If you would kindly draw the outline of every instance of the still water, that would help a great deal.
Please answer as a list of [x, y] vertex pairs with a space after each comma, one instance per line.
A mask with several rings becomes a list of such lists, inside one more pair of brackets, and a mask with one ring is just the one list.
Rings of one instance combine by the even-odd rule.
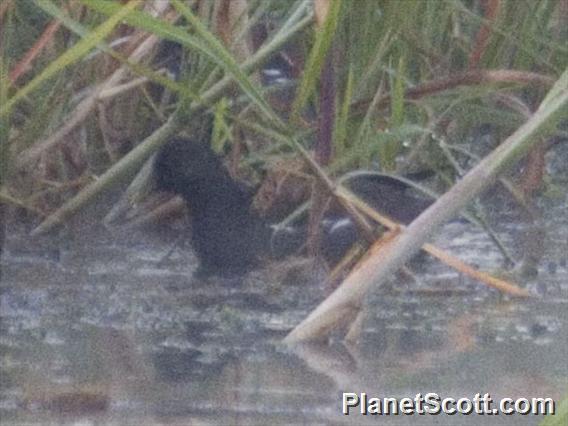
[[[349, 417], [341, 413], [342, 392], [367, 393], [370, 397], [413, 397], [418, 393], [436, 392], [442, 397], [473, 398], [476, 393], [489, 393], [492, 398], [551, 397], [561, 401], [568, 389], [568, 269], [565, 261], [568, 245], [567, 195], [559, 194], [539, 201], [546, 238], [537, 276], [524, 283], [538, 296], [531, 300], [515, 300], [502, 296], [432, 260], [420, 259], [414, 267], [418, 281], [405, 284], [400, 277], [368, 298], [359, 342], [345, 346], [338, 338], [328, 345], [312, 345], [291, 349], [280, 344], [281, 339], [313, 309], [330, 290], [323, 284], [322, 275], [309, 260], [295, 259], [261, 268], [241, 280], [204, 280], [191, 277], [197, 265], [189, 246], [181, 247], [165, 258], [179, 230], [165, 229], [118, 234], [99, 229], [30, 241], [26, 234], [30, 227], [17, 221], [9, 225], [1, 263], [0, 324], [0, 413], [3, 424], [106, 425], [271, 424], [422, 424], [539, 424], [541, 416], [361, 416], [356, 409]], [[502, 267], [502, 258], [484, 233], [463, 221], [447, 224], [436, 243], [464, 260], [494, 272]], [[524, 224], [502, 210], [496, 229], [518, 257], [523, 254]]]

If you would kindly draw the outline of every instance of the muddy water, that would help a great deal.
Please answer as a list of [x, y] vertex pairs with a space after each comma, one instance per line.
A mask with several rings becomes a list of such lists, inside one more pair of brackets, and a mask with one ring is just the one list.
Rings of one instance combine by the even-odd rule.
[[[492, 397], [552, 397], [560, 400], [568, 388], [568, 271], [566, 263], [568, 226], [566, 194], [557, 194], [539, 201], [547, 236], [537, 276], [525, 282], [539, 297], [529, 301], [510, 300], [426, 258], [413, 267], [419, 280], [409, 285], [394, 277], [393, 284], [368, 297], [359, 344], [355, 345], [306, 346], [291, 350], [278, 343], [325, 295], [321, 274], [305, 259], [260, 268], [242, 280], [202, 280], [191, 277], [197, 265], [189, 247], [182, 247], [164, 260], [176, 232], [143, 232], [118, 235], [101, 230], [28, 241], [26, 225], [16, 222], [9, 225], [3, 254], [0, 301], [0, 413], [3, 424], [107, 424], [111, 425], [192, 424], [356, 424], [380, 421], [389, 424], [536, 424], [541, 418], [528, 416], [421, 416], [417, 419], [394, 416], [380, 418], [341, 414], [341, 392], [365, 392], [375, 397], [413, 397], [418, 393], [436, 392], [443, 397], [472, 397], [477, 393], [490, 393]], [[491, 271], [500, 269], [503, 260], [486, 235], [464, 222], [448, 223], [437, 243], [465, 260]], [[526, 225], [501, 208], [497, 229], [516, 255], [523, 254], [522, 238]]]

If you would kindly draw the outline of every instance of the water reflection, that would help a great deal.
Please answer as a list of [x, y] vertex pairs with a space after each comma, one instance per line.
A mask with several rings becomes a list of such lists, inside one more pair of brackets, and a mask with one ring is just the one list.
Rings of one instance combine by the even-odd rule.
[[[549, 224], [554, 227], [552, 250], [539, 269], [538, 280], [545, 283], [548, 290], [544, 298], [531, 301], [508, 300], [426, 259], [417, 266], [421, 281], [413, 286], [396, 283], [369, 297], [357, 332], [348, 346], [337, 339], [330, 345], [305, 345], [294, 348], [281, 347], [280, 341], [326, 294], [320, 275], [304, 260], [299, 261], [293, 275], [283, 275], [276, 265], [254, 272], [241, 282], [201, 281], [191, 278], [196, 263], [189, 250], [177, 250], [166, 263], [160, 262], [172, 239], [144, 233], [118, 237], [99, 232], [77, 241], [29, 243], [25, 233], [11, 227], [2, 258], [0, 345], [0, 413], [3, 423], [75, 424], [82, 419], [97, 424], [324, 424], [377, 422], [377, 418], [345, 417], [340, 413], [341, 392], [366, 392], [370, 395], [400, 397], [430, 392], [457, 397], [489, 392], [493, 398], [547, 396], [560, 399], [568, 384], [566, 360], [568, 313], [568, 271], [562, 258], [568, 232], [564, 217], [551, 211]], [[499, 268], [500, 260], [487, 237], [459, 222], [447, 226], [440, 244], [467, 261], [483, 264], [485, 269]], [[535, 418], [503, 417], [451, 417], [452, 424], [504, 424], [535, 423]], [[421, 424], [444, 424], [442, 417], [420, 417]], [[407, 418], [389, 417], [380, 420], [387, 424], [407, 424]]]

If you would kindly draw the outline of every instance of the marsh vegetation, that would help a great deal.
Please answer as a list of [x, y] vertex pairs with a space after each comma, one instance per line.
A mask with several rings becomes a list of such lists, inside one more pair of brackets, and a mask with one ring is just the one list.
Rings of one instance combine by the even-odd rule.
[[[446, 392], [470, 392], [466, 382], [506, 396], [518, 388], [524, 396], [550, 391], [557, 398], [568, 380], [565, 366], [568, 234], [567, 200], [568, 2], [560, 0], [403, 0], [197, 0], [191, 1], [3, 0], [0, 6], [0, 244], [2, 385], [0, 411], [16, 421], [35, 420], [37, 413], [76, 414], [111, 412], [105, 421], [119, 425], [122, 414], [145, 422], [224, 418], [229, 423], [304, 422], [316, 406], [321, 423], [333, 420], [334, 390], [347, 386], [416, 393], [414, 384], [436, 384]], [[197, 265], [190, 246], [174, 247], [184, 203], [173, 197], [142, 201], [151, 157], [176, 136], [210, 143], [232, 178], [257, 191], [253, 208], [285, 226], [303, 217], [307, 225], [307, 244], [299, 259], [250, 272], [243, 288], [216, 281], [203, 286], [192, 277]], [[400, 178], [434, 205], [406, 228], [388, 221], [347, 190], [350, 177], [361, 172]], [[351, 216], [364, 242], [333, 270], [318, 260], [305, 266], [306, 259], [318, 258], [321, 219], [329, 205]], [[291, 354], [278, 345], [284, 339], [291, 343], [325, 337], [342, 342], [345, 332], [357, 350], [333, 347], [332, 354], [306, 347]], [[414, 284], [401, 284], [394, 274], [422, 248], [438, 260], [417, 265]], [[144, 206], [145, 216], [132, 219], [130, 208]], [[304, 404], [301, 413], [281, 393]], [[377, 243], [379, 225], [391, 231]], [[519, 353], [511, 365], [503, 354]], [[225, 397], [235, 402], [237, 408], [224, 406]], [[180, 394], [194, 395], [191, 405]], [[380, 380], [368, 381], [369, 370]]]

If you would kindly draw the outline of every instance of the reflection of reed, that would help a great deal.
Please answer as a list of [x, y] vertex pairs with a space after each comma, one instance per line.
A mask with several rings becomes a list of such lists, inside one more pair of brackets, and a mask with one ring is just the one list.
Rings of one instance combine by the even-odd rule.
[[335, 345], [331, 346], [326, 344], [308, 343], [298, 345], [293, 348], [293, 352], [303, 360], [309, 368], [331, 379], [336, 386], [337, 390], [346, 389], [357, 389], [361, 388], [361, 383], [359, 383], [359, 371], [360, 361], [350, 352], [346, 346], [340, 345]]
[[[438, 368], [440, 363], [455, 358], [458, 354], [472, 351], [475, 347], [474, 327], [478, 316], [469, 312], [448, 323], [447, 332], [434, 339], [430, 334], [426, 336], [419, 330], [389, 330], [385, 328], [360, 336], [358, 345], [333, 345], [305, 343], [293, 346], [292, 351], [305, 361], [311, 369], [332, 379], [338, 389], [353, 389], [358, 392], [369, 386], [380, 388], [384, 384], [390, 383], [393, 377], [402, 377]], [[361, 315], [357, 320], [363, 328], [364, 319]]]

